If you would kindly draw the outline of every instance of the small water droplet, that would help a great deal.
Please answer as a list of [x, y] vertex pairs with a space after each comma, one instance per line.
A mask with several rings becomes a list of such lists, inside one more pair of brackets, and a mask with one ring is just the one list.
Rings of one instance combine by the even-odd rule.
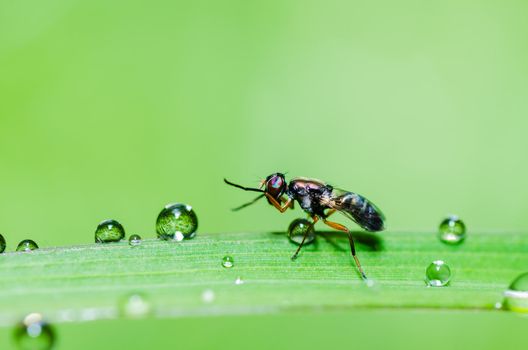
[[152, 310], [151, 305], [148, 299], [144, 294], [140, 293], [133, 293], [124, 297], [120, 305], [120, 309], [121, 313], [124, 317], [133, 318], [140, 318], [148, 316]]
[[5, 239], [1, 233], [0, 235], [0, 253], [3, 253], [4, 252], [6, 247], [6, 243]]
[[245, 282], [241, 277], [237, 277], [234, 283], [236, 284], [234, 285], [241, 285], [245, 283]]
[[156, 227], [157, 234], [159, 239], [166, 240], [172, 239], [178, 241], [185, 239], [189, 239], [195, 236], [198, 225], [197, 217], [191, 206], [179, 203], [167, 205], [160, 213], [157, 218]]
[[503, 308], [507, 310], [523, 313], [528, 313], [528, 273], [523, 273], [513, 280], [508, 289], [504, 293]]
[[224, 256], [222, 260], [222, 266], [225, 268], [230, 268], [234, 266], [234, 259], [230, 256]]
[[21, 241], [18, 245], [15, 251], [27, 252], [35, 250], [39, 248], [36, 242], [30, 239], [28, 239]]
[[137, 246], [141, 244], [142, 240], [140, 236], [136, 234], [134, 234], [129, 237], [129, 245], [135, 247], [133, 246]]
[[53, 347], [55, 340], [55, 334], [53, 328], [43, 320], [41, 315], [37, 313], [31, 313], [24, 318], [20, 325], [15, 328], [14, 335], [15, 340], [20, 349], [41, 350], [47, 350]]
[[375, 284], [374, 280], [370, 279], [366, 279], [365, 282], [368, 288], [369, 287], [373, 287]]
[[502, 305], [503, 306], [501, 302], [496, 302], [494, 306], [496, 310], [497, 308], [498, 310], [502, 309]]
[[436, 260], [429, 265], [426, 270], [426, 281], [429, 286], [437, 287], [441, 287], [445, 286], [449, 283], [451, 276], [451, 271], [448, 265], [444, 261], [440, 260]]
[[452, 215], [440, 222], [438, 236], [441, 241], [448, 244], [456, 244], [460, 243], [465, 239], [466, 235], [466, 228], [464, 223], [458, 216]]
[[95, 232], [95, 242], [100, 243], [117, 242], [121, 240], [125, 237], [125, 231], [123, 227], [120, 223], [115, 220], [110, 219], [104, 221], [99, 224]]
[[288, 228], [288, 238], [293, 242], [300, 245], [302, 241], [305, 234], [307, 234], [304, 244], [308, 244], [312, 243], [315, 239], [315, 232], [312, 223], [308, 220], [303, 218], [294, 219], [290, 224]]
[[202, 301], [206, 303], [211, 303], [213, 302], [215, 298], [215, 294], [213, 290], [207, 289], [202, 294]]

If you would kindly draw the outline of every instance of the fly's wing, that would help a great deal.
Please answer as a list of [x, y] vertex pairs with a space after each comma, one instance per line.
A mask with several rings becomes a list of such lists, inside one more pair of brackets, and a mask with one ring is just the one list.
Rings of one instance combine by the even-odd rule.
[[355, 222], [367, 231], [380, 231], [384, 229], [384, 222], [385, 218], [380, 209], [366, 198], [358, 194], [337, 189], [332, 192], [332, 197], [328, 204], [332, 208], [337, 210]]

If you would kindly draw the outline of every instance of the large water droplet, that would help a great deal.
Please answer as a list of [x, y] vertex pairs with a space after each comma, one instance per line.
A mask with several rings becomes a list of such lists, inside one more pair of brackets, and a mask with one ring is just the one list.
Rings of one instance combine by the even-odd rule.
[[441, 287], [445, 286], [449, 283], [451, 276], [451, 271], [448, 265], [444, 261], [440, 260], [436, 260], [429, 265], [426, 270], [426, 281], [428, 285], [435, 287]]
[[35, 250], [39, 248], [36, 242], [30, 239], [27, 239], [20, 242], [17, 247], [16, 250], [17, 251], [27, 252]]
[[315, 239], [315, 232], [312, 224], [309, 220], [301, 218], [293, 220], [290, 224], [288, 228], [288, 236], [291, 241], [299, 245], [300, 245], [302, 241], [305, 234], [307, 234], [304, 244], [308, 244], [312, 243]]
[[129, 237], [129, 245], [135, 247], [133, 246], [137, 246], [141, 244], [142, 240], [140, 236], [136, 234], [134, 234]]
[[125, 231], [123, 227], [120, 223], [115, 220], [110, 219], [104, 221], [99, 224], [96, 230], [95, 235], [95, 242], [100, 243], [117, 242], [121, 240], [125, 237]]
[[198, 225], [197, 217], [191, 206], [179, 203], [167, 205], [160, 213], [157, 219], [156, 226], [157, 235], [159, 239], [166, 240], [173, 239], [179, 241], [186, 239], [192, 238], [195, 236]]
[[37, 313], [31, 313], [25, 317], [21, 324], [14, 330], [14, 337], [19, 349], [30, 350], [47, 350], [53, 347], [55, 340], [55, 335], [54, 331], [50, 325], [43, 321], [42, 316]]
[[508, 289], [504, 293], [503, 309], [524, 313], [528, 313], [528, 273], [523, 273], [513, 280]]
[[131, 318], [140, 318], [148, 316], [152, 310], [151, 305], [148, 299], [144, 294], [140, 293], [134, 293], [126, 296], [122, 301], [120, 307], [121, 314], [126, 317]]
[[230, 256], [224, 256], [222, 260], [222, 266], [226, 268], [230, 268], [234, 266], [234, 259]]
[[465, 239], [466, 235], [466, 228], [464, 223], [458, 216], [452, 215], [447, 218], [443, 220], [439, 226], [439, 230], [438, 235], [440, 240], [445, 243], [450, 244], [456, 244], [460, 243]]
[[4, 237], [0, 233], [0, 253], [3, 253], [5, 250], [6, 246], [6, 242]]

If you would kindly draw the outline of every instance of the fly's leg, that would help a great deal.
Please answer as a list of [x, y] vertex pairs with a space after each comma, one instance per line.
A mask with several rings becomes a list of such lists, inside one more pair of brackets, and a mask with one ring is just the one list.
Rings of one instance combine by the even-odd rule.
[[[283, 203], [287, 203], [290, 199], [291, 198], [287, 197], [281, 196], [280, 198], [280, 202]], [[291, 199], [290, 207], [292, 209], [294, 209], [294, 203], [296, 203], [292, 200]]]
[[284, 205], [280, 206], [282, 205], [272, 196], [269, 193], [265, 193], [266, 198], [267, 198], [274, 207], [282, 213], [283, 213], [290, 207], [291, 207], [293, 202], [292, 198], [288, 198], [284, 204]]
[[292, 255], [291, 260], [295, 260], [297, 257], [300, 251], [303, 246], [306, 239], [309, 233], [313, 228], [315, 224], [319, 219], [317, 216], [313, 216], [312, 219], [313, 221], [307, 229], [300, 244], [294, 254]]
[[356, 255], [355, 245], [350, 230], [346, 227], [345, 226], [335, 222], [328, 221], [325, 219], [322, 221], [327, 225], [331, 227], [340, 231], [348, 233], [347, 234], [349, 239], [352, 257], [354, 258], [357, 267], [359, 272], [360, 272], [361, 276], [364, 280], [367, 280], [367, 277], [363, 270], [360, 262], [357, 256]]

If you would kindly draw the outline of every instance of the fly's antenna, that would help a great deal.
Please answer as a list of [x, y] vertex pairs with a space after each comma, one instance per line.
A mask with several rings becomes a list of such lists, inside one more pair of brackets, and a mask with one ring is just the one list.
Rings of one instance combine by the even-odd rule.
[[224, 182], [227, 184], [232, 186], [246, 191], [250, 191], [262, 193], [265, 193], [265, 191], [261, 189], [256, 188], [244, 187], [240, 185], [233, 183], [224, 178]]
[[232, 209], [232, 211], [237, 211], [249, 206], [253, 204], [265, 196], [264, 194], [261, 194], [251, 201], [244, 204], [238, 207]]

